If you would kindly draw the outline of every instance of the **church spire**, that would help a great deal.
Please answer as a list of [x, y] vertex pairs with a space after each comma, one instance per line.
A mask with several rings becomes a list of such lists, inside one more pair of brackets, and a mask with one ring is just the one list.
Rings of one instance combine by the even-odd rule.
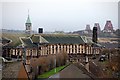
[[29, 13], [29, 9], [28, 11], [28, 15], [26, 23], [25, 22], [26, 28], [26, 33], [31, 34], [32, 30], [32, 24], [30, 20]]
[[28, 11], [28, 15], [26, 23], [31, 23], [31, 21], [29, 15], [29, 9]]

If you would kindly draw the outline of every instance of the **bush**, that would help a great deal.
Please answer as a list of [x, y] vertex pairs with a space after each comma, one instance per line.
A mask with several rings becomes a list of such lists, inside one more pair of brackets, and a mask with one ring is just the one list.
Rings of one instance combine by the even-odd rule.
[[49, 55], [47, 59], [49, 60], [49, 68], [50, 70], [54, 68], [55, 67], [54, 64], [54, 60], [55, 56], [53, 55]]
[[68, 59], [68, 56], [66, 52], [63, 52], [56, 54], [56, 61], [57, 67], [61, 66], [66, 64], [66, 60]]
[[47, 57], [40, 57], [39, 62], [39, 66], [41, 66], [41, 71], [40, 69], [41, 73], [48, 71], [49, 71], [50, 67], [49, 66], [50, 63]]
[[65, 65], [67, 60], [68, 60], [68, 56], [67, 52], [62, 52], [63, 58], [63, 65]]

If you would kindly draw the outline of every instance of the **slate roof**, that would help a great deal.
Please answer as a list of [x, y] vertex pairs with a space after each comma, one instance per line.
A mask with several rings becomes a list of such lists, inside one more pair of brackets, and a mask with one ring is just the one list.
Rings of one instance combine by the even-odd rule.
[[101, 45], [102, 44], [97, 43], [93, 43], [93, 47], [105, 47]]
[[72, 35], [43, 35], [42, 37], [47, 41], [49, 42], [47, 43], [56, 44], [60, 44], [58, 43], [63, 44], [83, 44], [84, 42], [80, 36]]
[[91, 40], [93, 39], [88, 38], [85, 36], [81, 36], [86, 44], [90, 44], [94, 46], [92, 47], [104, 47], [102, 45], [98, 43], [95, 43]]
[[3, 37], [1, 38], [0, 39], [0, 44], [1, 42], [3, 47], [4, 46], [10, 43], [11, 42], [13, 41], [4, 37]]
[[85, 36], [81, 36], [81, 37], [85, 43], [89, 44], [93, 44], [94, 42], [90, 39]]
[[30, 38], [31, 37], [26, 38], [24, 37], [20, 37], [20, 41], [21, 40], [23, 46], [27, 48], [36, 48], [37, 46], [38, 45], [34, 44]]
[[4, 37], [0, 38], [0, 42], [5, 43], [9, 43], [11, 41], [6, 38], [2, 38]]
[[12, 41], [12, 42], [7, 45], [6, 47], [12, 47], [16, 48], [17, 46], [21, 45], [21, 41], [20, 41], [19, 37], [25, 37], [30, 36], [28, 34], [20, 33], [2, 33], [2, 37]]
[[[10, 40], [11, 40], [13, 41], [6, 46], [9, 47], [20, 47], [23, 45], [26, 47], [32, 48], [37, 47], [37, 45], [33, 43], [38, 43], [36, 44], [41, 43], [39, 44], [43, 43], [56, 44], [85, 44], [85, 43], [89, 44], [93, 44], [99, 46], [100, 46], [100, 45], [93, 42], [91, 42], [93, 41], [85, 36], [81, 36], [76, 34], [35, 34], [30, 37], [26, 37], [29, 35], [23, 34], [19, 34], [15, 33], [17, 34], [3, 34], [3, 38], [5, 39], [5, 37]], [[21, 40], [20, 42], [20, 37], [25, 37], [21, 39]], [[22, 45], [21, 44], [22, 41]]]
[[40, 42], [40, 36], [38, 35], [32, 35], [31, 38], [33, 42], [38, 43]]
[[92, 45], [92, 41], [85, 37], [79, 35], [67, 34], [35, 34], [31, 36], [31, 38], [34, 43], [40, 43], [38, 42], [43, 43], [56, 44], [80, 44], [91, 43]]

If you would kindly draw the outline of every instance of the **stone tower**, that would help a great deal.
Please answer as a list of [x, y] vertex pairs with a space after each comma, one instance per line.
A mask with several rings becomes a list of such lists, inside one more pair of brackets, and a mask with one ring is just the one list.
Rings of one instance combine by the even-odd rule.
[[28, 14], [27, 20], [25, 24], [26, 28], [26, 33], [31, 34], [32, 32], [32, 25], [29, 15], [29, 11]]

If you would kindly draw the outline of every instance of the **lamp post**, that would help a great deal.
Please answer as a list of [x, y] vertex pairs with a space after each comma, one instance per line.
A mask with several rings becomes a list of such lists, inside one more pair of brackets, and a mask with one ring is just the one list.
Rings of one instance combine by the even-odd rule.
[[55, 57], [55, 74], [56, 72], [56, 55]]

